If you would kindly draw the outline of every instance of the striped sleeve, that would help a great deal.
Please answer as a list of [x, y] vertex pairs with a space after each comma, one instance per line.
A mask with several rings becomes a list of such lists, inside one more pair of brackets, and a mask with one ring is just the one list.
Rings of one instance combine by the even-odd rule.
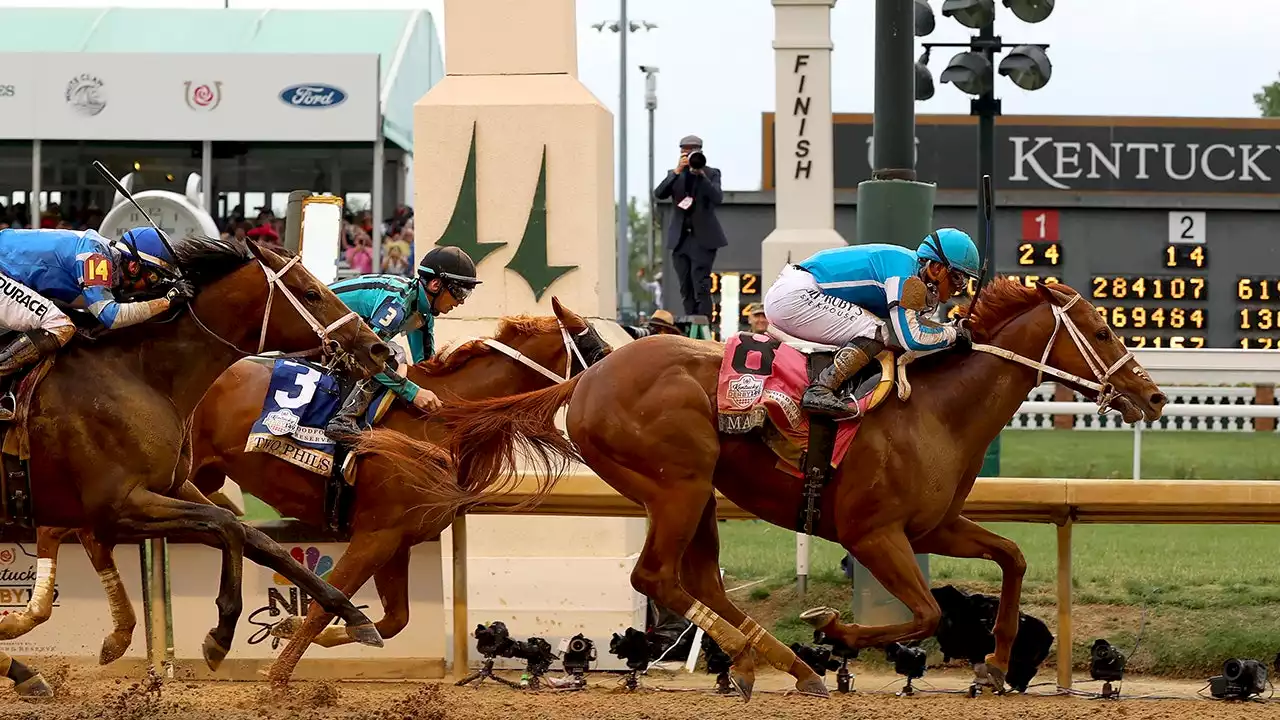
[[922, 316], [919, 312], [902, 307], [899, 303], [901, 290], [901, 277], [891, 277], [886, 280], [886, 297], [894, 330], [904, 348], [915, 351], [926, 351], [942, 349], [953, 344], [956, 338], [955, 328], [938, 324]]

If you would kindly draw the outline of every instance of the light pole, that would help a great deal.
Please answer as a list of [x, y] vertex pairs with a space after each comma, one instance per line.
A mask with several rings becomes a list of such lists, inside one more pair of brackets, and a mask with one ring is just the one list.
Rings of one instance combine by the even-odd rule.
[[622, 313], [631, 308], [633, 303], [630, 291], [628, 226], [629, 215], [627, 189], [627, 33], [655, 29], [658, 25], [644, 21], [629, 21], [627, 14], [627, 0], [620, 0], [620, 21], [595, 23], [591, 27], [601, 32], [606, 28], [620, 35], [619, 133], [618, 164], [619, 172], [617, 210], [617, 262], [616, 267], [619, 301], [619, 318], [623, 317]]
[[657, 107], [656, 78], [659, 68], [655, 66], [641, 65], [640, 70], [645, 73], [645, 104], [648, 114], [648, 161], [649, 231], [647, 259], [646, 278], [649, 282], [654, 282], [656, 223], [656, 199], [654, 195], [655, 181], [655, 111]]

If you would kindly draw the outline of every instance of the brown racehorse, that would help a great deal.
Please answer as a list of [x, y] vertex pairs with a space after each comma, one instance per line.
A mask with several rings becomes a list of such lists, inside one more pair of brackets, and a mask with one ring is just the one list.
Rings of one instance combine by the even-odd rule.
[[189, 237], [174, 243], [178, 265], [197, 291], [194, 298], [165, 319], [110, 332], [91, 342], [72, 342], [55, 360], [32, 396], [25, 426], [30, 436], [33, 507], [38, 533], [38, 571], [31, 601], [25, 609], [0, 619], [0, 639], [23, 635], [51, 614], [58, 547], [62, 537], [77, 531], [99, 572], [115, 543], [154, 537], [186, 537], [223, 550], [217, 625], [205, 640], [204, 655], [215, 670], [230, 646], [241, 609], [241, 566], [244, 553], [288, 577], [346, 620], [363, 643], [382, 645], [374, 626], [346, 597], [291, 558], [283, 548], [259, 532], [245, 528], [229, 511], [213, 506], [186, 479], [189, 470], [188, 421], [198, 401], [217, 377], [241, 356], [265, 350], [328, 355], [365, 377], [382, 370], [391, 350], [330, 291], [297, 262], [250, 242]]
[[[412, 546], [437, 537], [454, 518], [433, 508], [429, 494], [436, 486], [419, 484], [417, 478], [438, 471], [430, 456], [408, 456], [394, 433], [387, 436], [394, 444], [357, 459], [357, 490], [351, 512], [351, 538], [327, 581], [350, 597], [372, 576], [384, 606], [384, 617], [375, 624], [381, 638], [390, 638], [402, 631], [409, 621], [408, 571]], [[319, 528], [324, 527], [325, 479], [271, 455], [244, 451], [247, 437], [261, 410], [271, 375], [271, 367], [245, 359], [233, 366], [217, 380], [196, 409], [192, 429], [194, 459], [191, 480], [202, 493], [215, 492], [229, 476], [245, 490], [283, 514]], [[493, 338], [470, 341], [407, 370], [414, 383], [433, 391], [446, 402], [455, 397], [470, 399], [517, 394], [553, 383], [545, 373], [561, 378], [577, 373], [612, 350], [584, 319], [552, 299], [555, 317], [503, 317]], [[296, 616], [278, 623], [272, 634], [292, 639], [271, 668], [272, 681], [286, 682], [311, 641], [328, 648], [353, 641], [344, 628], [325, 627], [333, 617], [317, 604], [311, 604], [304, 623]], [[396, 401], [379, 424], [420, 441], [432, 442], [440, 435], [440, 426], [409, 405]], [[136, 621], [123, 587], [118, 582], [107, 588], [115, 626], [110, 638], [131, 638]], [[500, 352], [497, 347], [509, 348], [543, 370], [538, 370]], [[383, 454], [399, 458], [400, 465], [382, 459]], [[444, 466], [452, 479], [452, 466]]]
[[[825, 607], [805, 614], [810, 622], [854, 649], [930, 637], [941, 617], [913, 553], [994, 559], [1004, 576], [995, 633], [997, 650], [986, 660], [991, 679], [1002, 686], [1018, 624], [1018, 607], [1025, 562], [1017, 546], [960, 515], [988, 447], [1039, 381], [1036, 367], [1080, 387], [1103, 389], [1102, 406], [1114, 403], [1128, 422], [1158, 418], [1166, 398], [1087, 301], [1063, 284], [1028, 288], [1003, 277], [989, 285], [969, 320], [975, 348], [934, 353], [910, 364], [912, 392], [906, 402], [892, 396], [863, 420], [858, 436], [822, 494], [816, 535], [841, 544], [914, 614], [911, 621], [886, 627], [841, 624], [838, 612]], [[774, 468], [778, 458], [763, 442], [759, 431], [734, 435], [718, 433], [716, 391], [723, 348], [717, 343], [660, 335], [628, 343], [569, 383], [515, 397], [451, 405], [438, 414], [448, 426], [459, 473], [477, 487], [487, 487], [489, 474], [511, 474], [513, 448], [523, 446], [583, 461], [622, 495], [645, 507], [649, 522], [646, 541], [631, 578], [634, 588], [703, 628], [734, 661], [731, 677], [748, 700], [754, 679], [753, 647], [773, 666], [794, 675], [799, 691], [826, 696], [826, 687], [812, 669], [727, 599], [719, 574], [715, 490], [761, 519], [792, 529], [802, 505], [803, 481]], [[555, 412], [567, 403], [568, 441], [553, 423]]]

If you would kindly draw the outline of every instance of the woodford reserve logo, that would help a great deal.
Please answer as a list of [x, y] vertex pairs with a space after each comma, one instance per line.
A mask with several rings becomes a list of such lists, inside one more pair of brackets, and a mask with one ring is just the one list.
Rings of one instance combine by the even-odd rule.
[[[996, 189], [1124, 192], [1280, 194], [1280, 119], [1032, 117], [1003, 116], [996, 126]], [[936, 183], [940, 189], [972, 190], [977, 172], [976, 125], [966, 116], [918, 116], [916, 130], [917, 171], [920, 181]], [[852, 189], [871, 176], [872, 123], [869, 115], [837, 116], [833, 127], [836, 188]], [[773, 178], [765, 176], [766, 189], [773, 187]]]

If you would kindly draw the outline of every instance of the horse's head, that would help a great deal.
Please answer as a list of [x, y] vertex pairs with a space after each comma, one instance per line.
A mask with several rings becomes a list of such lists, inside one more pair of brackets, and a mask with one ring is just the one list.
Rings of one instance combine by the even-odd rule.
[[[275, 252], [250, 241], [187, 238], [174, 247], [185, 274], [201, 289], [192, 305], [193, 316], [202, 327], [226, 344], [247, 354], [274, 351], [289, 353], [315, 349], [325, 355], [340, 355], [366, 378], [381, 371], [392, 355], [389, 347], [331, 291], [302, 266], [300, 257]], [[226, 271], [232, 261], [235, 269]]]
[[[1104, 408], [1113, 407], [1121, 412], [1125, 423], [1135, 423], [1145, 418], [1150, 421], [1160, 418], [1167, 397], [1092, 305], [1073, 289], [1063, 284], [1050, 285], [1037, 282], [1034, 291], [1008, 278], [999, 278], [985, 290], [975, 311], [975, 340], [994, 344], [1005, 349], [1022, 353], [1028, 359], [1046, 365], [1051, 376], [1056, 370], [1072, 377], [1054, 376], [1058, 381], [1077, 390]], [[1004, 327], [1024, 340], [1010, 337], [1011, 344], [1006, 347]]]
[[1100, 395], [1103, 406], [1110, 405], [1120, 411], [1125, 422], [1133, 424], [1143, 419], [1153, 421], [1160, 417], [1167, 397], [1094, 307], [1078, 292], [1071, 290], [1069, 294], [1037, 281], [1037, 290], [1050, 306], [1053, 326], [1047, 364], [1102, 386], [1100, 390], [1072, 382], [1087, 398], [1097, 401]]

